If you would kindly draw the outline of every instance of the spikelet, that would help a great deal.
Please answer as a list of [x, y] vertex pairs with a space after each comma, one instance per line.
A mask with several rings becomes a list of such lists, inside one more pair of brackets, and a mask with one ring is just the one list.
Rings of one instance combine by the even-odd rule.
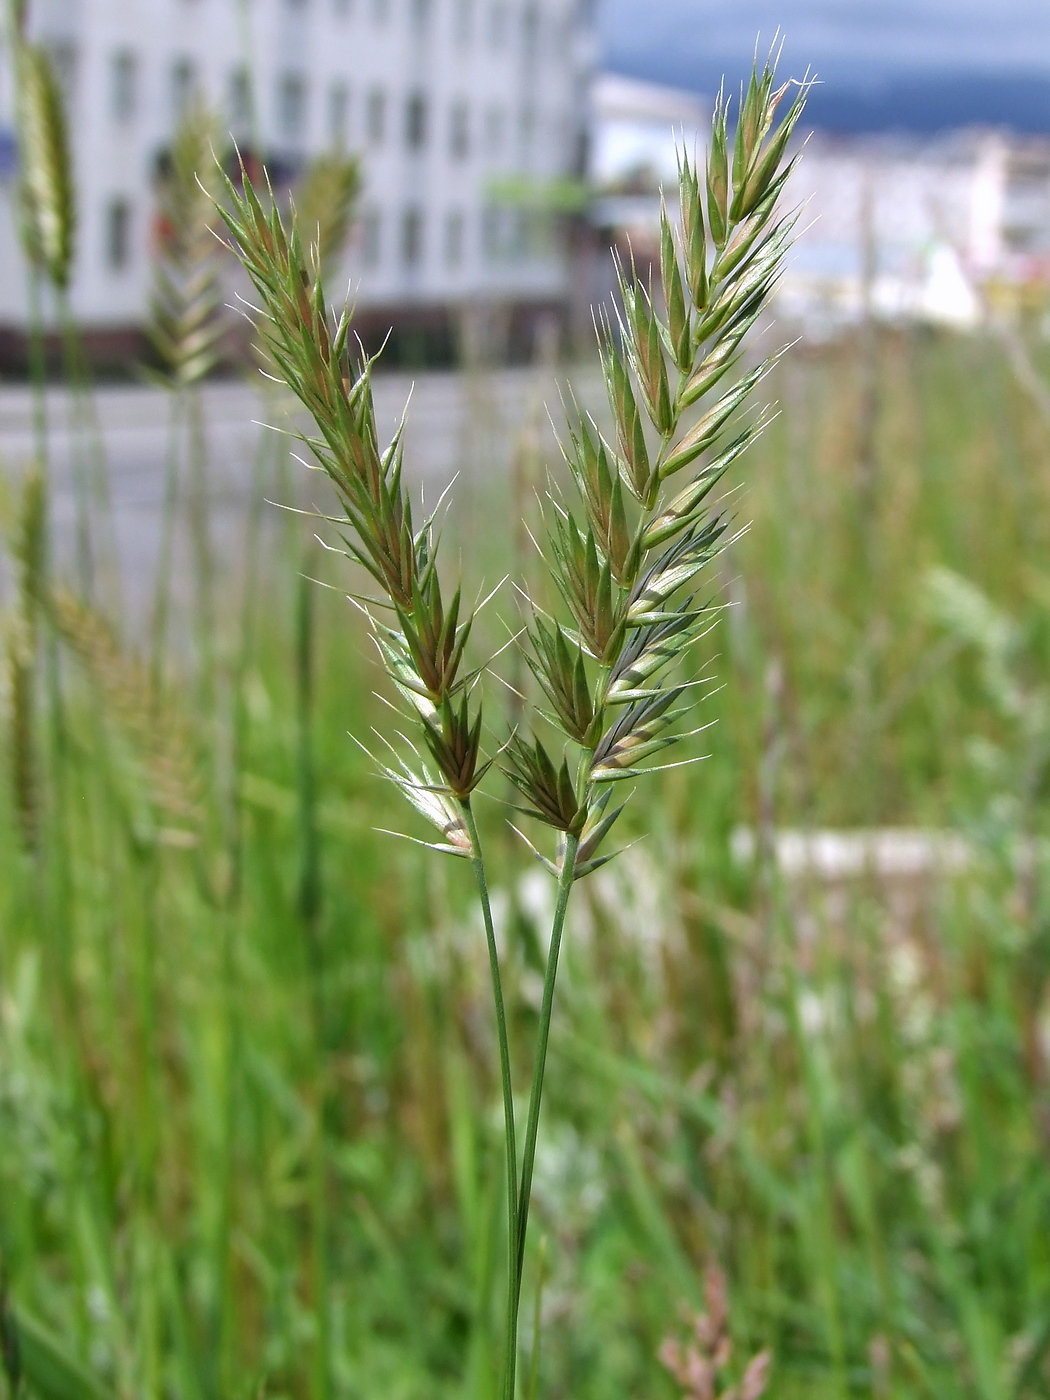
[[158, 822], [157, 838], [167, 844], [188, 847], [197, 844], [203, 819], [200, 787], [194, 751], [185, 719], [169, 707], [159, 707], [148, 668], [132, 653], [122, 647], [111, 625], [104, 617], [67, 591], [57, 590], [51, 600], [51, 614], [57, 631], [79, 658], [102, 696], [106, 713], [130, 743]]
[[702, 571], [727, 543], [727, 521], [707, 506], [710, 493], [762, 429], [763, 419], [736, 423], [773, 361], [763, 363], [726, 388], [720, 388], [777, 282], [795, 220], [777, 215], [777, 200], [791, 169], [786, 150], [802, 110], [808, 85], [802, 84], [778, 125], [774, 120], [789, 85], [774, 91], [773, 67], [755, 71], [742, 102], [731, 156], [726, 101], [716, 106], [706, 172], [680, 154], [680, 233], [662, 208], [659, 290], [618, 261], [619, 312], [600, 321], [601, 358], [615, 433], [608, 442], [589, 418], [578, 413], [562, 451], [577, 489], [575, 502], [548, 497], [544, 554], [567, 620], [545, 619], [534, 606], [526, 657], [552, 710], [544, 717], [577, 751], [573, 763], [534, 736], [515, 735], [508, 746], [506, 773], [526, 800], [524, 813], [560, 831], [559, 852], [574, 848], [576, 879], [604, 863], [597, 850], [623, 808], [609, 806], [609, 785], [652, 771], [652, 759], [682, 738], [691, 688], [667, 679], [686, 650], [711, 624], [712, 606], [695, 596]]
[[216, 220], [214, 199], [218, 189], [215, 155], [219, 130], [217, 119], [200, 100], [193, 101], [181, 120], [172, 144], [169, 163], [158, 182], [157, 245], [147, 331], [167, 373], [175, 384], [190, 385], [203, 379], [219, 360], [226, 324], [219, 266], [221, 247], [215, 236]]
[[684, 1392], [682, 1400], [760, 1400], [767, 1388], [772, 1357], [768, 1350], [763, 1350], [749, 1360], [738, 1384], [728, 1384], [726, 1375], [732, 1360], [733, 1346], [729, 1326], [728, 1296], [725, 1276], [716, 1264], [710, 1263], [705, 1272], [704, 1288], [706, 1312], [683, 1310], [691, 1336], [684, 1343], [672, 1334], [665, 1337], [658, 1354], [659, 1360]]
[[[346, 248], [353, 224], [361, 183], [360, 163], [356, 158], [335, 150], [316, 157], [307, 163], [293, 190], [290, 205], [291, 217], [299, 233], [311, 277], [323, 281], [328, 279]], [[268, 378], [278, 380], [283, 377], [264, 337], [253, 341], [251, 349], [257, 365]]]
[[35, 852], [39, 849], [40, 826], [40, 799], [35, 748], [35, 728], [34, 721], [36, 666], [22, 619], [16, 617], [9, 626], [6, 638], [6, 653], [8, 676], [8, 728], [12, 797], [22, 848], [28, 852]]
[[361, 187], [360, 161], [337, 150], [316, 157], [308, 163], [296, 187], [293, 198], [296, 221], [305, 242], [315, 274], [325, 278], [329, 277], [346, 247], [351, 230]]
[[15, 49], [16, 107], [20, 163], [20, 221], [24, 249], [31, 264], [61, 292], [68, 288], [74, 252], [75, 204], [67, 125], [61, 92], [50, 56], [42, 46], [19, 40]]
[[[464, 662], [474, 614], [464, 608], [459, 590], [446, 601], [437, 570], [437, 542], [431, 518], [417, 527], [402, 475], [403, 425], [384, 449], [380, 446], [371, 386], [372, 360], [357, 361], [350, 346], [350, 308], [346, 306], [332, 325], [322, 279], [305, 253], [294, 213], [289, 225], [267, 189], [264, 202], [242, 168], [242, 191], [226, 180], [226, 200], [219, 210], [261, 303], [260, 330], [280, 376], [312, 415], [321, 436], [303, 438], [334, 486], [342, 511], [344, 553], [364, 568], [384, 595], [372, 604], [393, 614], [389, 624], [370, 614], [381, 658], [426, 750], [439, 770], [445, 804], [436, 824], [444, 837], [438, 848], [447, 851], [448, 820], [465, 829], [464, 808], [490, 764], [480, 759], [481, 709], [472, 699], [476, 676]], [[420, 797], [434, 788], [421, 767], [408, 782]], [[407, 784], [399, 778], [396, 785], [408, 796]]]
[[20, 605], [23, 617], [32, 630], [32, 639], [35, 646], [40, 607], [44, 600], [46, 585], [47, 495], [44, 475], [39, 466], [34, 464], [27, 469], [22, 482], [17, 521], [17, 533], [13, 543], [12, 551], [18, 566]]

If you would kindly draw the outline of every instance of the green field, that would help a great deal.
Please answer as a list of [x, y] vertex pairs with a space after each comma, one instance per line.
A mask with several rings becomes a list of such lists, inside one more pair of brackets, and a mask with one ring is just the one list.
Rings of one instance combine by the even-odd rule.
[[[701, 648], [718, 683], [698, 712], [705, 762], [670, 772], [635, 797], [623, 822], [648, 838], [585, 885], [571, 915], [553, 1034], [526, 1287], [524, 1380], [540, 1318], [539, 1393], [553, 1400], [657, 1400], [679, 1394], [656, 1352], [701, 1300], [709, 1263], [726, 1270], [736, 1372], [755, 1351], [771, 1348], [773, 1399], [1016, 1400], [1050, 1394], [1050, 959], [1045, 775], [1050, 746], [1050, 431], [993, 340], [910, 332], [880, 337], [873, 403], [862, 404], [862, 346], [797, 347], [769, 381], [781, 413], [748, 459], [732, 511], [749, 529], [719, 564], [726, 611]], [[27, 511], [14, 484], [5, 511], [12, 562], [0, 830], [0, 1255], [6, 1302], [41, 1400], [300, 1397], [311, 1400], [489, 1400], [498, 1368], [502, 1129], [483, 930], [472, 911], [469, 870], [378, 832], [408, 820], [351, 736], [393, 725], [364, 626], [342, 595], [351, 578], [343, 560], [307, 550], [308, 523], [287, 515], [255, 550], [248, 584], [199, 596], [168, 655], [134, 649], [73, 593], [36, 597], [18, 533]], [[813, 827], [954, 827], [973, 843], [970, 868], [953, 882], [930, 880], [906, 903], [867, 880], [837, 898], [783, 885], [768, 861], [733, 863], [732, 830]], [[551, 888], [491, 802], [479, 808], [495, 858], [512, 1036], [520, 1061], [532, 1041]], [[528, 557], [507, 477], [460, 490], [447, 529], [472, 589]], [[506, 589], [485, 614], [496, 646], [515, 622]], [[19, 647], [35, 625], [39, 663], [24, 684]], [[259, 500], [286, 465], [261, 464]]]

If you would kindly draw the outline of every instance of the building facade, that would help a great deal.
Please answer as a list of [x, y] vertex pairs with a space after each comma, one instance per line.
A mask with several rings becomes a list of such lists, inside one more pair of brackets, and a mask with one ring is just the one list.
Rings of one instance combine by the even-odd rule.
[[[32, 0], [30, 29], [53, 53], [68, 105], [78, 197], [77, 251], [71, 298], [74, 315], [88, 332], [142, 324], [149, 293], [155, 174], [183, 110], [200, 94], [235, 138], [281, 171], [292, 172], [312, 155], [337, 147], [362, 155], [364, 182], [360, 211], [346, 271], [362, 313], [393, 320], [479, 302], [559, 306], [569, 293], [569, 271], [561, 226], [566, 190], [583, 170], [587, 83], [592, 54], [589, 0]], [[0, 103], [9, 130], [0, 147], [3, 202], [0, 236], [0, 325], [23, 326], [26, 316], [25, 282], [15, 224], [15, 162], [2, 153], [11, 150], [12, 78], [6, 61]]]
[[981, 318], [980, 289], [992, 279], [1026, 274], [1015, 258], [1006, 218], [1015, 142], [1000, 132], [964, 130], [924, 139], [895, 136], [844, 138], [815, 133], [809, 138], [792, 175], [785, 198], [800, 209], [799, 235], [778, 294], [782, 312], [819, 334], [869, 314], [888, 321], [919, 319], [967, 330]]
[[[959, 129], [928, 138], [893, 133], [847, 137], [816, 131], [798, 134], [795, 163], [781, 205], [799, 212], [795, 241], [775, 295], [776, 314], [808, 334], [823, 338], [869, 315], [888, 322], [918, 320], [963, 330], [975, 327], [986, 314], [1044, 301], [1050, 282], [1050, 138], [986, 129]], [[694, 94], [603, 74], [592, 87], [592, 219], [603, 246], [657, 267], [661, 195], [676, 217], [676, 145], [702, 154], [711, 105]], [[603, 254], [595, 264], [596, 301], [610, 296], [612, 287], [609, 258]]]

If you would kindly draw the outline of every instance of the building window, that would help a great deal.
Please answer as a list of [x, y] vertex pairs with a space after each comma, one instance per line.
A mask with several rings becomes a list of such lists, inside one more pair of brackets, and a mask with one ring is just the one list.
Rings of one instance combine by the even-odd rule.
[[350, 128], [349, 112], [350, 96], [347, 84], [339, 79], [331, 84], [328, 94], [328, 134], [330, 146], [344, 150], [349, 142]]
[[501, 152], [503, 147], [505, 131], [505, 118], [502, 109], [497, 106], [490, 106], [487, 111], [485, 117], [485, 143], [486, 153], [491, 156], [498, 156]]
[[455, 0], [455, 7], [453, 17], [453, 35], [456, 43], [462, 46], [469, 45], [473, 34], [474, 6], [475, 0]]
[[515, 260], [522, 260], [528, 256], [532, 245], [532, 217], [528, 210], [519, 209], [512, 212], [509, 228], [508, 249], [509, 256]]
[[196, 95], [197, 89], [196, 71], [191, 59], [184, 57], [176, 60], [171, 71], [171, 97], [173, 115], [177, 123], [185, 117]]
[[486, 258], [492, 261], [499, 259], [502, 249], [502, 221], [500, 208], [491, 205], [484, 208], [482, 212], [482, 246]]
[[285, 74], [280, 79], [278, 93], [278, 122], [280, 133], [286, 140], [293, 141], [301, 140], [305, 132], [306, 120], [306, 81], [300, 74]]
[[498, 50], [504, 47], [507, 36], [507, 5], [500, 0], [493, 0], [489, 7], [488, 18], [488, 38], [489, 44], [492, 49]]
[[228, 104], [231, 131], [235, 137], [242, 139], [250, 134], [253, 118], [253, 97], [250, 73], [246, 67], [240, 66], [231, 73], [229, 81]]
[[413, 93], [408, 99], [406, 107], [405, 132], [406, 145], [414, 150], [422, 149], [426, 141], [427, 111], [426, 99], [422, 93]]
[[111, 109], [114, 120], [120, 123], [128, 122], [135, 114], [137, 103], [137, 65], [135, 56], [130, 50], [121, 50], [114, 54], [111, 61]]
[[469, 155], [469, 111], [466, 101], [456, 101], [450, 112], [449, 149], [451, 157], [455, 160], [463, 160]]
[[412, 26], [417, 32], [424, 32], [429, 24], [430, 14], [430, 0], [410, 0], [410, 15]]
[[382, 88], [373, 88], [368, 97], [368, 107], [365, 113], [365, 128], [370, 146], [382, 146], [386, 137], [386, 95]]
[[423, 211], [417, 207], [411, 207], [404, 211], [401, 234], [401, 248], [402, 260], [406, 266], [413, 267], [420, 265], [423, 258]]
[[519, 141], [523, 153], [529, 152], [533, 143], [536, 127], [536, 110], [530, 106], [524, 106], [519, 113]]
[[371, 16], [373, 24], [378, 27], [385, 26], [389, 18], [389, 0], [371, 0]]
[[386, 112], [386, 102], [385, 95], [382, 89], [376, 88], [369, 93], [366, 106], [366, 134], [369, 143], [374, 146], [378, 146], [382, 144], [385, 138]]
[[362, 258], [366, 267], [374, 268], [379, 265], [381, 258], [381, 215], [378, 209], [372, 208], [365, 211], [362, 221]]
[[336, 14], [342, 18], [350, 18], [354, 7], [353, 0], [333, 0], [333, 9]]
[[130, 245], [131, 217], [130, 205], [126, 199], [118, 197], [108, 203], [105, 218], [105, 253], [106, 263], [110, 270], [119, 272], [124, 270], [130, 263], [131, 249]]
[[445, 225], [444, 254], [446, 265], [450, 268], [457, 268], [462, 265], [464, 253], [465, 233], [465, 218], [462, 210], [454, 210], [447, 213]]
[[540, 19], [538, 10], [535, 4], [526, 4], [522, 18], [523, 46], [525, 58], [532, 61], [537, 55]]
[[64, 40], [48, 42], [46, 46], [53, 65], [56, 80], [67, 111], [71, 110], [74, 103], [78, 64], [78, 53], [74, 43]]

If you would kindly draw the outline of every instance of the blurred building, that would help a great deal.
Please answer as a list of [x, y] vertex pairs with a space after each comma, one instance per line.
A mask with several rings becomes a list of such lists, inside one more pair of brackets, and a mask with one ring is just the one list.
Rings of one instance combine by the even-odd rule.
[[924, 140], [895, 136], [841, 139], [814, 132], [792, 176], [786, 199], [802, 208], [799, 239], [780, 290], [780, 308], [818, 334], [869, 313], [883, 320], [918, 319], [965, 329], [979, 322], [989, 297], [998, 298], [1004, 290], [1044, 285], [1050, 273], [1050, 140], [979, 130], [963, 130]]
[[[155, 175], [182, 111], [198, 92], [221, 113], [231, 133], [286, 179], [311, 155], [336, 146], [363, 155], [365, 193], [348, 268], [363, 320], [440, 328], [460, 306], [498, 304], [520, 318], [564, 308], [571, 287], [563, 224], [579, 193], [585, 142], [587, 90], [592, 47], [588, 0], [30, 0], [32, 33], [49, 45], [58, 66], [70, 116], [78, 195], [77, 255], [71, 302], [77, 321], [97, 336], [141, 325], [148, 298]], [[25, 282], [15, 225], [15, 167], [10, 64], [5, 62], [0, 145], [0, 327], [25, 326]]]
[[710, 103], [695, 94], [606, 73], [594, 82], [591, 101], [592, 123], [590, 174], [595, 195], [591, 222], [617, 236], [628, 234], [636, 242], [650, 239], [658, 220], [661, 190], [666, 189], [672, 202], [677, 189], [678, 149], [702, 149], [711, 114]]
[[[868, 314], [887, 320], [923, 320], [964, 329], [977, 324], [989, 303], [1050, 283], [1050, 139], [983, 130], [960, 130], [932, 139], [890, 135], [843, 138], [817, 132], [808, 135], [784, 196], [784, 207], [800, 209], [796, 244], [777, 294], [777, 314], [797, 322], [810, 334], [825, 335]], [[592, 105], [591, 177], [594, 189], [591, 218], [600, 248], [593, 278], [596, 301], [611, 292], [611, 260], [600, 252], [614, 246], [642, 261], [657, 263], [661, 191], [676, 217], [676, 146], [702, 151], [711, 104], [696, 95], [606, 74], [596, 81]]]
[[589, 281], [591, 300], [596, 304], [609, 300], [615, 282], [611, 249], [640, 263], [659, 264], [659, 206], [665, 192], [672, 217], [677, 219], [677, 169], [679, 149], [702, 152], [710, 123], [711, 103], [693, 93], [611, 74], [597, 76], [591, 92], [591, 131], [588, 168], [592, 192], [591, 223], [594, 234]]

